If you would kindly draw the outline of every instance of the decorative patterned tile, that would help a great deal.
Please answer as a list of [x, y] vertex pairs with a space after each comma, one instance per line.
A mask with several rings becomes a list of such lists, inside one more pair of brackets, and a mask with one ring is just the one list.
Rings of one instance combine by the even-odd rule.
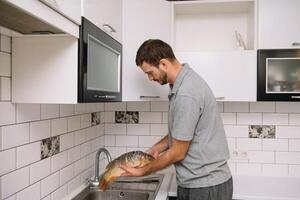
[[41, 159], [44, 159], [54, 155], [58, 153], [59, 153], [60, 149], [60, 140], [59, 136], [57, 136], [55, 137], [47, 138], [41, 141]]
[[274, 125], [249, 125], [249, 138], [275, 138], [275, 135], [276, 129]]
[[101, 117], [101, 112], [95, 112], [91, 113], [91, 126], [93, 126], [97, 125], [101, 123], [101, 119], [100, 121]]
[[139, 112], [133, 111], [116, 111], [115, 114], [115, 123], [128, 123], [132, 124], [133, 123], [139, 123]]

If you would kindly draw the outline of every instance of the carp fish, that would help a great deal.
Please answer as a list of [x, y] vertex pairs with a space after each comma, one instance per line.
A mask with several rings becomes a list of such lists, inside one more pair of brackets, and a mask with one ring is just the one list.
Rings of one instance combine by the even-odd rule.
[[102, 176], [100, 181], [99, 188], [103, 191], [105, 191], [107, 187], [110, 182], [114, 182], [116, 178], [120, 176], [125, 172], [120, 166], [121, 165], [132, 167], [142, 167], [146, 165], [155, 159], [152, 155], [145, 153], [141, 151], [132, 151], [127, 153], [123, 154], [109, 163], [106, 167], [105, 171]]

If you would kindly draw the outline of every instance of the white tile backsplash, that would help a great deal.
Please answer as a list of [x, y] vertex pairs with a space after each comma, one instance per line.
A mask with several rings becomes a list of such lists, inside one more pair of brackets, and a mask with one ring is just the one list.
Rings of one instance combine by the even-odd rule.
[[261, 164], [249, 163], [236, 163], [236, 174], [240, 175], [255, 176], [259, 176], [261, 173]]
[[17, 121], [18, 123], [25, 122], [40, 120], [41, 118], [41, 109], [39, 104], [16, 104], [17, 106]]
[[254, 163], [275, 163], [275, 152], [269, 151], [248, 151], [249, 162]]
[[263, 124], [266, 125], [288, 125], [288, 114], [271, 114], [263, 113]]
[[276, 163], [281, 164], [298, 164], [299, 166], [300, 162], [300, 152], [276, 152]]
[[123, 146], [130, 147], [137, 147], [138, 145], [138, 136], [116, 136], [116, 146], [118, 146], [125, 147]]
[[57, 172], [49, 176], [41, 181], [41, 196], [42, 198], [46, 196], [58, 188], [59, 188], [59, 183], [60, 179], [59, 172]]
[[58, 118], [59, 116], [59, 105], [57, 104], [41, 104], [41, 119], [43, 119]]
[[0, 101], [10, 101], [11, 99], [11, 78], [5, 77], [0, 77]]
[[227, 137], [232, 137], [247, 138], [249, 137], [249, 133], [248, 126], [244, 125], [245, 126], [239, 125], [240, 126], [228, 125], [224, 125], [225, 132]]
[[281, 113], [300, 113], [300, 102], [276, 102], [276, 112]]
[[235, 125], [236, 123], [236, 113], [221, 113], [222, 120], [224, 125]]
[[75, 104], [75, 115], [82, 114], [86, 113], [86, 104], [82, 103], [78, 103], [80, 104]]
[[289, 140], [289, 151], [299, 151], [300, 153], [300, 139], [296, 139], [298, 140]]
[[1, 193], [2, 191], [1, 198], [3, 199], [23, 189], [28, 186], [29, 186], [29, 167], [26, 167], [19, 169], [3, 176], [1, 178]]
[[162, 123], [162, 112], [139, 112], [139, 123]]
[[112, 135], [126, 135], [126, 124], [105, 124], [105, 134]]
[[9, 102], [0, 102], [0, 108], [1, 112], [0, 113], [0, 126], [5, 125], [12, 124], [16, 122], [16, 108], [15, 104], [13, 104]]
[[152, 112], [159, 111], [168, 111], [168, 101], [152, 101], [150, 102], [151, 104], [151, 110]]
[[51, 158], [47, 158], [35, 163], [30, 165], [30, 184], [34, 183], [50, 175], [50, 171], [51, 161], [50, 163]]
[[68, 164], [68, 152], [66, 151], [59, 153], [51, 157], [51, 173], [55, 172], [63, 168], [64, 167]]
[[19, 200], [40, 200], [41, 198], [40, 194], [41, 192], [41, 188], [40, 184], [42, 183], [38, 182], [28, 187], [20, 192], [17, 193], [16, 199]]
[[150, 127], [150, 135], [157, 135], [164, 136], [168, 134], [168, 124], [151, 124]]
[[138, 137], [139, 143], [139, 147], [150, 147], [156, 143], [161, 139], [161, 136], [140, 136]]
[[37, 161], [41, 159], [41, 155], [40, 151], [41, 147], [41, 142], [37, 142], [33, 143], [18, 147], [17, 150], [17, 168], [19, 168], [25, 166], [29, 164]]
[[14, 148], [15, 149], [11, 149], [0, 152], [0, 162], [1, 160], [0, 169], [0, 176], [9, 172], [14, 171], [12, 170], [16, 169], [16, 149]]
[[55, 191], [51, 194], [51, 200], [54, 199], [58, 199], [56, 200], [61, 199], [62, 199], [66, 196], [68, 192], [67, 187], [67, 185], [65, 185], [61, 187]]
[[6, 52], [11, 53], [11, 37], [5, 36], [6, 35], [1, 35], [0, 40], [1, 40], [0, 43], [0, 49], [2, 52]]
[[300, 114], [290, 114], [289, 117], [289, 121], [290, 119], [289, 125], [295, 125], [300, 126]]
[[75, 106], [70, 104], [62, 104], [64, 105], [60, 105], [59, 112], [60, 110], [60, 117], [64, 117], [74, 115], [75, 113]]
[[74, 175], [74, 165], [72, 164], [66, 167], [61, 170], [60, 171], [60, 185], [64, 185], [66, 183], [71, 180]]
[[22, 145], [28, 143], [29, 143], [29, 123], [22, 123], [24, 124], [19, 124], [6, 126], [0, 127], [0, 132], [2, 144], [2, 149], [6, 149]]
[[82, 116], [78, 115], [76, 116], [68, 117], [68, 130], [69, 132], [77, 130], [79, 130], [81, 127], [80, 121], [81, 123], [80, 117]]
[[70, 133], [61, 135], [60, 138], [60, 151], [63, 151], [68, 149], [74, 146], [74, 132], [72, 132]]
[[249, 124], [258, 125], [262, 124], [262, 114], [260, 113], [237, 113], [237, 124], [240, 125], [247, 125]]
[[58, 118], [56, 119], [52, 119], [51, 122], [51, 136], [56, 136], [67, 132], [68, 130], [68, 119], [66, 118]]
[[137, 135], [135, 136], [142, 135], [149, 135], [150, 133], [150, 125], [148, 124], [127, 124], [127, 135]]
[[4, 76], [11, 77], [11, 55], [9, 53], [1, 52], [0, 53], [0, 76]]
[[32, 122], [30, 124], [30, 142], [32, 142], [44, 139], [50, 137], [50, 120], [46, 120], [42, 121]]
[[249, 112], [249, 104], [246, 102], [224, 102], [224, 111], [225, 113], [230, 112]]
[[105, 111], [125, 111], [126, 109], [126, 102], [120, 102], [118, 103], [105, 103], [104, 108]]
[[262, 150], [262, 139], [258, 138], [237, 138], [237, 149], [248, 150]]
[[138, 102], [127, 102], [127, 111], [150, 111], [150, 102], [147, 102], [142, 101]]
[[286, 139], [262, 139], [262, 147], [263, 151], [288, 151], [288, 140]]
[[262, 113], [270, 113], [275, 112], [275, 102], [250, 102], [250, 112], [260, 113], [264, 112]]
[[276, 126], [276, 138], [291, 138], [289, 139], [295, 138], [299, 138], [300, 140], [300, 127], [294, 126]]

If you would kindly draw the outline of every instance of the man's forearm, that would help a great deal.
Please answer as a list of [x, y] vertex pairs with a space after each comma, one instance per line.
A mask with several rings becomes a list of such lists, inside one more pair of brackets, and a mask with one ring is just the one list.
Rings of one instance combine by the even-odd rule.
[[151, 149], [153, 149], [157, 151], [159, 152], [157, 153], [161, 153], [168, 149], [169, 145], [168, 144], [168, 134], [164, 136], [161, 140], [151, 147]]

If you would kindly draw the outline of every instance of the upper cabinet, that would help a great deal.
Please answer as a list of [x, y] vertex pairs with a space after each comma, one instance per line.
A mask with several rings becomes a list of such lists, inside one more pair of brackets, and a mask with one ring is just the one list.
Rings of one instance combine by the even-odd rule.
[[[38, 0], [28, 0], [24, 1], [16, 0], [2, 0], [0, 3], [0, 25], [18, 32], [24, 34], [36, 34], [40, 33], [47, 34], [66, 34], [79, 38], [79, 25], [72, 21], [56, 11], [44, 3]], [[74, 0], [73, 7], [68, 8], [69, 12], [75, 13], [80, 15], [80, 9], [77, 8], [80, 7], [80, 0]], [[61, 0], [59, 1], [51, 1], [56, 2], [66, 2]]]
[[135, 59], [137, 51], [140, 46], [145, 40], [158, 38], [168, 43], [172, 42], [170, 41], [171, 10], [170, 4], [168, 1], [160, 0], [134, 0], [126, 1], [124, 0], [123, 5], [123, 82], [123, 101], [139, 101], [144, 100], [148, 101], [155, 100], [167, 100], [168, 90], [168, 85], [161, 86], [155, 81], [150, 82], [145, 74], [136, 66]]
[[300, 14], [299, 10], [300, 6], [300, 0], [258, 0], [258, 45], [259, 49], [275, 49], [296, 48], [300, 48]]
[[174, 2], [173, 5], [172, 39], [176, 55], [180, 62], [184, 62], [189, 63], [192, 68], [204, 78], [211, 88], [217, 100], [222, 101], [256, 101], [256, 19], [255, 15], [256, 11], [256, 0], [218, 0], [214, 1], [208, 0], [201, 1], [194, 1]]
[[[105, 31], [115, 39], [121, 43], [122, 43], [122, 0], [83, 0], [82, 4], [83, 8], [83, 12], [82, 15], [86, 17], [89, 20], [100, 28]], [[129, 2], [125, 2], [125, 4], [129, 3], [130, 1]]]
[[81, 0], [39, 0], [58, 12], [70, 20], [76, 23], [77, 24], [81, 24]]

